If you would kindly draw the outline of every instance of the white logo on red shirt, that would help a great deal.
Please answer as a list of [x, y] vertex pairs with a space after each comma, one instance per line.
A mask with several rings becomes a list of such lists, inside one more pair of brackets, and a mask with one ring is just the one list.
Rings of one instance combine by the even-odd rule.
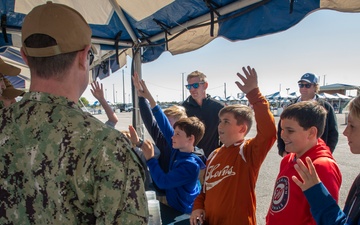
[[289, 182], [288, 177], [280, 177], [276, 182], [273, 194], [271, 207], [271, 211], [276, 212], [278, 212], [284, 209], [286, 206], [289, 200]]

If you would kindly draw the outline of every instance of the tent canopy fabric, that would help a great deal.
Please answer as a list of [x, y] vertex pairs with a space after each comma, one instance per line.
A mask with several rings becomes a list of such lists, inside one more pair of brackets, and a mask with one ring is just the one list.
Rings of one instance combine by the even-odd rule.
[[275, 93], [267, 95], [268, 96], [264, 96], [268, 99], [294, 99], [298, 97], [295, 95], [289, 94], [282, 92], [275, 92]]
[[[117, 70], [126, 63], [126, 56], [132, 56], [137, 50], [141, 52], [141, 63], [151, 62], [156, 59], [165, 51], [169, 51], [173, 54], [185, 53], [202, 47], [217, 37], [223, 37], [232, 41], [244, 40], [278, 32], [288, 29], [298, 23], [308, 14], [320, 9], [330, 9], [347, 12], [360, 12], [360, 1], [356, 0], [299, 0], [295, 1], [273, 0], [161, 0], [154, 1], [134, 0], [110, 0], [106, 1], [92, 0], [53, 0], [53, 2], [68, 5], [81, 13], [89, 24], [92, 30], [92, 41], [97, 51], [94, 65], [93, 76], [103, 78], [109, 75], [109, 69]], [[0, 0], [2, 33], [0, 37], [0, 51], [5, 52], [8, 46], [21, 47], [21, 28], [24, 17], [31, 9], [40, 4], [44, 4], [46, 0], [19, 1], [11, 0]]]
[[[141, 75], [141, 64], [156, 60], [164, 51], [168, 51], [172, 54], [179, 54], [195, 50], [205, 45], [218, 37], [222, 37], [232, 41], [245, 40], [286, 30], [300, 22], [308, 14], [321, 9], [327, 9], [348, 12], [360, 12], [360, 0], [298, 0], [294, 1], [274, 0], [158, 0], [154, 1], [136, 0], [53, 0], [54, 3], [61, 3], [73, 8], [83, 15], [92, 30], [92, 43], [96, 51], [90, 82], [98, 77], [108, 77], [112, 68], [116, 70], [125, 65], [127, 56], [133, 57], [132, 70]], [[5, 52], [8, 47], [21, 47], [21, 29], [23, 21], [28, 12], [38, 5], [46, 3], [46, 0], [17, 1], [13, 0], [0, 0], [1, 19], [0, 52]], [[140, 131], [140, 113], [133, 111], [133, 125]], [[136, 91], [132, 90], [134, 106], [137, 105]]]

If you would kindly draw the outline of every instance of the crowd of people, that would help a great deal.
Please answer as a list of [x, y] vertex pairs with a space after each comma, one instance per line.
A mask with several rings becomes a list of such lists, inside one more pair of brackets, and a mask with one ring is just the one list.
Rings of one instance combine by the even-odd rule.
[[[350, 190], [343, 210], [337, 205], [342, 179], [342, 174], [332, 154], [336, 148], [339, 136], [337, 123], [333, 107], [317, 97], [319, 87], [316, 75], [309, 73], [304, 74], [298, 82], [301, 96], [281, 113], [279, 124], [276, 124], [268, 102], [262, 94], [258, 85], [258, 75], [254, 68], [247, 66], [237, 73], [236, 85], [248, 98], [250, 106], [238, 104], [227, 106], [207, 95], [208, 82], [205, 73], [194, 71], [188, 75], [186, 87], [191, 94], [182, 104], [162, 110], [153, 97], [144, 80], [134, 73], [133, 83], [137, 93], [141, 117], [152, 140], [142, 140], [133, 126], [122, 132], [115, 129], [118, 118], [104, 98], [103, 85], [96, 81], [91, 84], [93, 95], [102, 105], [109, 120], [103, 123], [88, 113], [81, 110], [77, 103], [89, 82], [88, 71], [93, 59], [91, 47], [91, 29], [80, 13], [65, 5], [48, 2], [31, 10], [23, 22], [21, 55], [31, 70], [31, 84], [28, 92], [15, 89], [6, 76], [18, 76], [21, 70], [0, 60], [0, 112], [1, 116], [0, 137], [1, 146], [0, 151], [0, 224], [148, 224], [149, 215], [145, 191], [155, 190], [159, 201], [182, 213], [188, 214], [190, 225], [207, 224], [246, 224], [257, 225], [255, 189], [261, 166], [275, 142], [282, 158], [278, 175], [275, 181], [272, 197], [266, 219], [267, 225], [296, 224], [302, 225], [323, 224], [360, 224], [360, 177], [358, 176]], [[347, 138], [350, 151], [355, 154], [360, 154], [360, 95], [350, 102], [348, 121], [344, 134]], [[253, 138], [246, 138], [255, 120], [257, 132]], [[23, 96], [19, 102], [14, 99], [19, 96]]]

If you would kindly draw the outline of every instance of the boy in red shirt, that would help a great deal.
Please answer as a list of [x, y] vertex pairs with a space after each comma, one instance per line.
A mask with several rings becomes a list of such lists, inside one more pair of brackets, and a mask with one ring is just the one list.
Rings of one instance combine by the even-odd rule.
[[286, 225], [290, 224], [295, 225], [315, 225], [316, 223], [311, 214], [309, 205], [300, 187], [298, 187], [292, 179], [297, 173], [294, 167], [297, 159], [305, 160], [306, 156], [312, 160], [320, 178], [324, 184], [336, 201], [338, 200], [340, 186], [342, 181], [341, 173], [331, 153], [329, 148], [321, 138], [320, 138], [324, 130], [327, 110], [318, 103], [314, 101], [303, 101], [294, 104], [286, 108], [281, 115], [281, 129], [282, 127], [281, 137], [284, 141], [285, 145], [285, 150], [290, 153], [283, 158], [280, 165], [280, 171], [277, 178], [270, 207], [266, 219], [266, 225]]
[[[256, 225], [256, 205], [255, 186], [261, 165], [276, 139], [276, 128], [273, 116], [270, 111], [268, 102], [261, 94], [258, 87], [257, 75], [255, 69], [248, 66], [247, 69], [243, 68], [244, 75], [237, 74], [244, 84], [236, 83], [240, 90], [245, 93], [253, 109], [244, 105], [233, 105], [227, 106], [219, 112], [220, 121], [218, 127], [219, 138], [224, 145], [211, 153], [206, 163], [207, 167], [205, 173], [204, 185], [201, 192], [195, 200], [190, 220], [190, 225], [196, 225], [199, 219], [201, 224], [221, 225], [246, 224]], [[243, 140], [251, 127], [253, 118], [253, 110], [255, 113], [255, 118], [257, 125], [257, 136], [248, 140]]]

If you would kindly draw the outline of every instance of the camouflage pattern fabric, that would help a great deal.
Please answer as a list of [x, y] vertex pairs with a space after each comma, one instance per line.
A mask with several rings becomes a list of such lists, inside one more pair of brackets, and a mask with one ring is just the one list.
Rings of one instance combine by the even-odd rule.
[[25, 94], [22, 100], [6, 108], [0, 110], [0, 161], [0, 224], [62, 224], [66, 225], [77, 224], [147, 224], [148, 212], [144, 184], [144, 172], [138, 159], [131, 149], [130, 141], [120, 132], [108, 127], [89, 114], [84, 112], [73, 102], [63, 97], [54, 96], [46, 93], [30, 92]]

